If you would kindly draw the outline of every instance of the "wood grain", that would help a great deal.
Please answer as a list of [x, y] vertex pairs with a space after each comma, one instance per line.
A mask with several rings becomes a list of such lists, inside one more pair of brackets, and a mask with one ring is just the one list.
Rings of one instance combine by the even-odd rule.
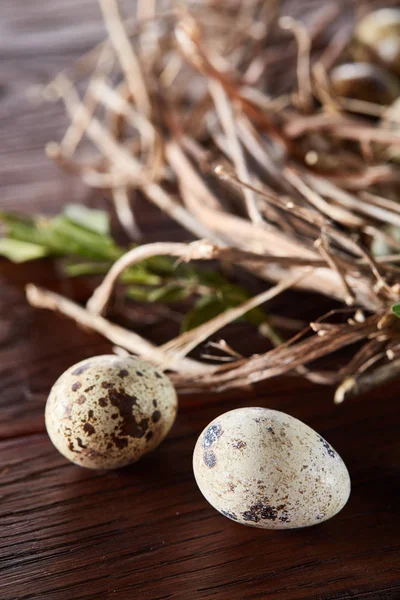
[[[400, 437], [399, 384], [395, 384], [335, 408], [331, 389], [317, 387], [297, 379], [272, 380], [250, 392], [180, 398], [179, 418], [165, 444], [136, 465], [116, 472], [93, 473], [67, 463], [53, 448], [44, 431], [43, 408], [50, 386], [64, 369], [87, 356], [111, 351], [110, 345], [98, 336], [77, 328], [62, 317], [28, 308], [22, 291], [28, 280], [55, 289], [82, 302], [88, 297], [90, 283], [63, 279], [57, 265], [45, 260], [17, 267], [2, 261], [0, 267], [0, 599], [4, 600], [108, 600], [179, 598], [184, 599], [347, 599], [400, 598], [400, 522], [398, 514]], [[205, 425], [223, 411], [246, 405], [260, 405], [283, 410], [305, 421], [327, 438], [345, 459], [352, 477], [353, 491], [349, 503], [336, 518], [317, 527], [300, 531], [268, 532], [240, 526], [218, 515], [203, 499], [194, 482], [190, 459], [197, 436]], [[54, 212], [66, 201], [105, 202], [75, 179], [59, 171], [43, 156], [43, 146], [49, 139], [58, 139], [65, 125], [61, 106], [36, 106], [25, 96], [30, 85], [44, 82], [102, 37], [103, 27], [94, 0], [44, 0], [40, 3], [2, 0], [0, 30], [0, 154], [0, 208]], [[140, 203], [140, 218], [151, 240], [188, 237], [154, 210]], [[138, 331], [156, 341], [168, 333], [164, 322], [155, 326], [136, 314]], [[248, 351], [261, 350], [265, 341], [241, 327], [232, 333]], [[319, 312], [315, 298], [296, 295], [297, 312]]]

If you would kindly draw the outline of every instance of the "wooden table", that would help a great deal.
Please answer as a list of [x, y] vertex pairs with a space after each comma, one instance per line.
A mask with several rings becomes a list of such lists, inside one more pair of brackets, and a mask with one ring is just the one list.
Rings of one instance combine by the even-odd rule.
[[[400, 412], [398, 406], [399, 385], [393, 384], [366, 397], [354, 399], [340, 407], [333, 406], [331, 390], [293, 379], [272, 380], [252, 392], [181, 398], [179, 419], [163, 446], [132, 467], [109, 473], [95, 473], [71, 465], [54, 450], [44, 430], [43, 409], [50, 386], [64, 369], [85, 357], [110, 351], [110, 345], [96, 335], [80, 330], [62, 317], [28, 308], [22, 288], [29, 280], [56, 289], [82, 302], [88, 295], [87, 285], [62, 279], [55, 265], [45, 261], [18, 267], [0, 262], [0, 500], [0, 599], [5, 600], [152, 599], [171, 598], [250, 599], [263, 598], [296, 599], [400, 598], [400, 529], [399, 508]], [[192, 478], [191, 455], [198, 434], [209, 421], [226, 410], [249, 404], [281, 409], [307, 422], [334, 445], [347, 463], [354, 484], [349, 504], [336, 518], [311, 529], [282, 532], [262, 531], [237, 525], [216, 513], [203, 499]], [[44, 0], [40, 3], [2, 0], [0, 31], [0, 179], [0, 208], [55, 212], [64, 201], [94, 201], [94, 196], [76, 179], [61, 172], [43, 156], [44, 142], [59, 138], [65, 124], [61, 106], [35, 106], [34, 94], [26, 95], [30, 85], [42, 83], [103, 36], [97, 5], [91, 0]], [[142, 209], [141, 224], [151, 223], [151, 239], [185, 236], [153, 210]], [[141, 324], [139, 332], [158, 341], [152, 325]], [[250, 334], [244, 345], [261, 348], [263, 341]], [[295, 301], [301, 306], [306, 297], [298, 295]]]

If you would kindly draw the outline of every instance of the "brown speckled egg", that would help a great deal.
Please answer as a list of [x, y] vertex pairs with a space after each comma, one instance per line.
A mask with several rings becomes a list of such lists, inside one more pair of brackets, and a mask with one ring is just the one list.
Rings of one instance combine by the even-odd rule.
[[177, 412], [177, 397], [173, 386], [168, 377], [160, 372], [148, 363], [133, 357], [119, 357], [112, 355], [103, 355], [84, 360], [70, 368], [60, 376], [54, 385], [47, 401], [45, 415], [46, 427], [51, 440], [60, 453], [76, 464], [93, 469], [112, 469], [122, 467], [136, 461], [143, 455], [158, 446], [170, 430]]
[[312, 429], [300, 421], [279, 411], [262, 408], [242, 408], [225, 413], [212, 421], [199, 437], [194, 451], [193, 462], [194, 473], [199, 488], [210, 504], [225, 516], [239, 523], [262, 528], [281, 529], [304, 527], [320, 523], [332, 517], [344, 507], [350, 494], [350, 478], [346, 467], [341, 458], [328, 442]]

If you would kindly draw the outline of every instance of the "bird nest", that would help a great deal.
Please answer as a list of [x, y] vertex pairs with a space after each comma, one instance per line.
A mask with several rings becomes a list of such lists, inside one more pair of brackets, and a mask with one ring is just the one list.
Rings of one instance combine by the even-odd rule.
[[[336, 402], [397, 375], [400, 368], [400, 328], [391, 308], [399, 301], [400, 244], [395, 233], [400, 224], [399, 185], [400, 112], [398, 104], [384, 105], [338, 93], [331, 78], [334, 67], [351, 59], [354, 24], [361, 15], [344, 13], [339, 3], [324, 4], [302, 21], [285, 14], [285, 6], [273, 0], [189, 2], [183, 6], [159, 7], [150, 2], [138, 1], [133, 21], [123, 19], [116, 0], [99, 1], [109, 37], [80, 59], [73, 68], [58, 75], [43, 91], [45, 98], [62, 101], [71, 122], [60, 143], [49, 142], [46, 152], [62, 166], [78, 174], [87, 185], [109, 191], [122, 227], [135, 240], [138, 234], [131, 193], [140, 193], [194, 236], [194, 243], [160, 242], [136, 246], [115, 262], [85, 307], [30, 284], [27, 291], [31, 304], [58, 310], [87, 327], [97, 330], [118, 346], [169, 369], [178, 388], [187, 391], [216, 391], [245, 386], [281, 374], [297, 374], [318, 383], [337, 385]], [[267, 289], [158, 347], [131, 330], [118, 326], [103, 315], [123, 270], [147, 258], [162, 255], [177, 257], [179, 261], [214, 260], [236, 265], [268, 283]], [[332, 314], [321, 316], [294, 336], [261, 354], [242, 356], [221, 340], [214, 344], [227, 361], [193, 359], [187, 355], [227, 325], [290, 288], [318, 292], [334, 300]], [[312, 368], [315, 361], [347, 346], [354, 349], [346, 364], [331, 371]]]

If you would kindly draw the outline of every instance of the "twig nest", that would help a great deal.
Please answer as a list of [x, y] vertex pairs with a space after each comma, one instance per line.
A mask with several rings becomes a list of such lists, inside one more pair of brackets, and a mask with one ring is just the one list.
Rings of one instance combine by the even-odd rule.
[[358, 62], [360, 63], [346, 63], [338, 66], [333, 69], [330, 74], [333, 91], [340, 97], [350, 98], [365, 101], [382, 105], [388, 105], [395, 101], [400, 95], [400, 83], [394, 76], [378, 66], [367, 63]]
[[87, 359], [74, 365], [61, 375], [54, 385], [47, 401], [45, 415], [46, 427], [51, 440], [60, 453], [73, 462], [84, 467], [95, 469], [109, 469], [118, 468], [134, 462], [160, 444], [169, 431], [175, 419], [177, 408], [177, 397], [173, 386], [168, 377], [146, 362], [132, 357], [118, 357], [114, 355], [103, 355]]
[[358, 53], [362, 53], [364, 47], [364, 56], [368, 55], [371, 60], [376, 59], [390, 70], [400, 75], [400, 9], [392, 8], [384, 8], [370, 13], [360, 21], [355, 30], [355, 39], [359, 44]]
[[225, 413], [210, 423], [199, 437], [194, 451], [193, 464], [195, 477], [200, 490], [213, 507], [227, 517], [239, 523], [262, 528], [277, 529], [297, 528], [315, 525], [332, 517], [344, 507], [350, 494], [350, 478], [346, 467], [341, 458], [328, 442], [312, 429], [300, 421], [284, 413], [263, 408], [242, 408]]

